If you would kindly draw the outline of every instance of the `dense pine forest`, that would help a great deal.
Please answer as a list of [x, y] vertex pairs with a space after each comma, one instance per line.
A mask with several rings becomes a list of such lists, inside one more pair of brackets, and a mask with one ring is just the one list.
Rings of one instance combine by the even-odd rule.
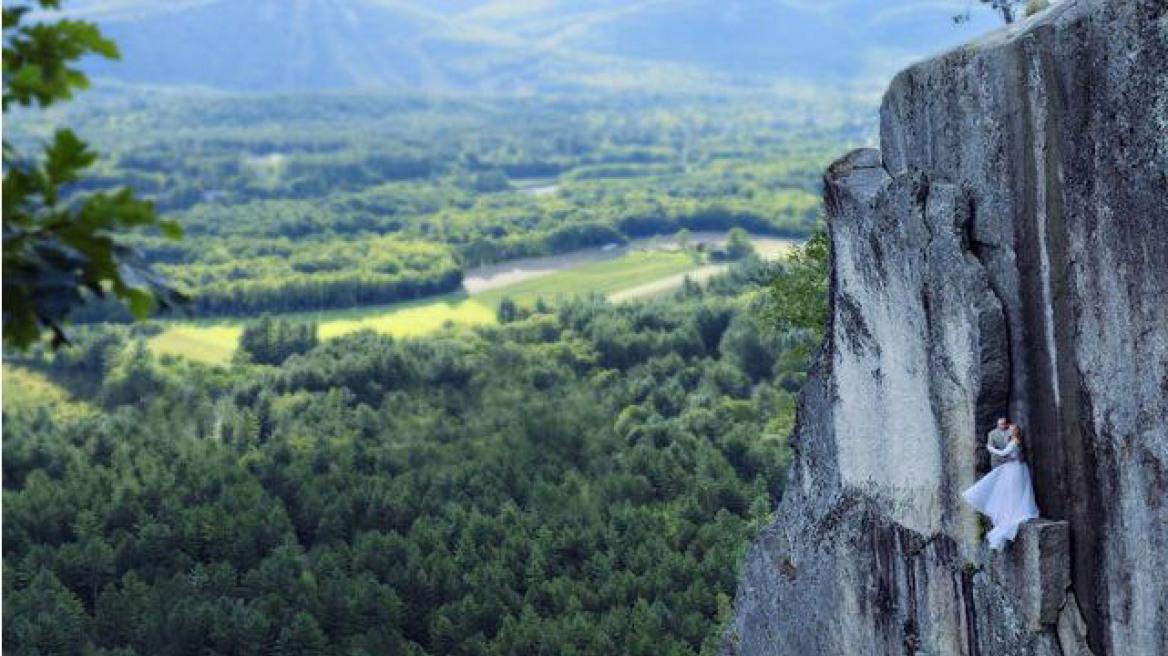
[[[771, 283], [797, 291], [809, 269], [747, 260], [718, 278], [653, 301], [613, 304], [597, 297], [508, 312], [499, 326], [446, 330], [427, 338], [400, 340], [366, 331], [317, 344], [313, 325], [269, 318], [250, 326], [235, 365], [207, 367], [171, 357], [156, 358], [140, 342], [151, 325], [90, 327], [61, 351], [39, 348], [6, 363], [4, 419], [4, 649], [15, 654], [714, 654], [746, 544], [782, 493], [794, 397], [816, 336], [795, 322], [776, 333], [753, 311]], [[48, 393], [50, 379], [69, 391]]]

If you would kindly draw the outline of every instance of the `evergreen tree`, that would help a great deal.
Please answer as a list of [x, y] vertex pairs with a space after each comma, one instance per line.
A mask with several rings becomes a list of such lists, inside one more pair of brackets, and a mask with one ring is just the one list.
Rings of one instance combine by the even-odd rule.
[[505, 297], [500, 300], [496, 313], [497, 319], [500, 323], [510, 323], [520, 318], [521, 313], [516, 303], [509, 297]]
[[726, 249], [727, 257], [732, 260], [740, 260], [754, 254], [754, 247], [751, 243], [748, 233], [740, 227], [735, 227], [729, 231]]
[[25, 588], [6, 592], [4, 607], [4, 651], [15, 656], [81, 655], [85, 644], [86, 614], [81, 602], [49, 570], [41, 569]]
[[321, 656], [326, 653], [327, 641], [324, 634], [313, 616], [304, 612], [299, 612], [294, 616], [289, 624], [281, 629], [276, 645], [275, 652], [278, 656]]

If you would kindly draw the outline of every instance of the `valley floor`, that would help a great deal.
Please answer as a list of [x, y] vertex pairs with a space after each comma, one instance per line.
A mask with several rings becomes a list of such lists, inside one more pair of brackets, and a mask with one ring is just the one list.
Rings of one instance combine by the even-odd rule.
[[[293, 315], [318, 322], [320, 338], [327, 339], [365, 329], [398, 336], [416, 336], [430, 333], [451, 324], [476, 325], [495, 323], [498, 304], [506, 297], [521, 305], [530, 305], [541, 299], [553, 303], [557, 298], [598, 293], [618, 302], [665, 293], [681, 287], [686, 277], [701, 281], [725, 269], [725, 265], [708, 263], [692, 252], [683, 252], [674, 236], [661, 236], [634, 240], [623, 247], [583, 249], [557, 256], [524, 259], [476, 268], [467, 273], [461, 292], [416, 301]], [[227, 363], [235, 352], [245, 321], [234, 319], [169, 322], [166, 329], [151, 340], [150, 347], [155, 353], [177, 355], [213, 364]], [[759, 255], [770, 259], [782, 255], [795, 241], [752, 234], [751, 241]], [[691, 245], [717, 246], [725, 242], [726, 232], [700, 232], [691, 234]]]

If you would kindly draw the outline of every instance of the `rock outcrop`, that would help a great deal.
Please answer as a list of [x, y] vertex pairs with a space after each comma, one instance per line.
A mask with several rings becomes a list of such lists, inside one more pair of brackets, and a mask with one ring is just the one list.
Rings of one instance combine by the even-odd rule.
[[[881, 150], [856, 150], [828, 169], [825, 194], [833, 249], [831, 305], [827, 339], [803, 394], [793, 442], [798, 453], [775, 523], [765, 529], [748, 554], [724, 650], [728, 655], [1161, 656], [1168, 654], [1168, 397], [1168, 0], [1065, 0], [1044, 13], [900, 73], [885, 96], [881, 114]], [[1043, 520], [1028, 523], [1005, 552], [988, 552], [976, 515], [958, 495], [987, 470], [983, 436], [1000, 413], [1022, 424]]]

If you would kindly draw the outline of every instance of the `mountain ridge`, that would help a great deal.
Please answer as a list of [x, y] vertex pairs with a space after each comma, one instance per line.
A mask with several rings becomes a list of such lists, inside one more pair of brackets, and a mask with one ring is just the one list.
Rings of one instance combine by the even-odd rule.
[[124, 58], [117, 62], [90, 61], [85, 65], [91, 74], [125, 82], [257, 91], [374, 88], [397, 88], [418, 90], [537, 91], [602, 87], [668, 87], [719, 82], [762, 86], [780, 79], [843, 85], [883, 82], [906, 62], [942, 50], [994, 24], [987, 14], [979, 14], [971, 24], [955, 28], [949, 18], [961, 10], [961, 2], [903, 0], [874, 9], [859, 0], [813, 5], [793, 0], [641, 0], [637, 2], [551, 2], [503, 0], [430, 3], [401, 0], [176, 0], [167, 4], [144, 0], [92, 0], [68, 5], [70, 14], [93, 20], [122, 47]]

